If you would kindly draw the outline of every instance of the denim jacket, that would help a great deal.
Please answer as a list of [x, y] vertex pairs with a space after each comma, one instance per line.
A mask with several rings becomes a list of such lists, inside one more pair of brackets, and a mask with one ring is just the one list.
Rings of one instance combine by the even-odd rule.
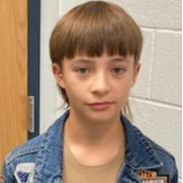
[[[31, 140], [12, 151], [5, 159], [3, 170], [2, 178], [5, 183], [63, 183], [62, 179], [63, 169], [62, 162], [63, 164], [63, 127], [67, 117], [68, 117], [69, 111], [67, 111], [43, 134]], [[166, 182], [173, 183], [178, 183], [178, 175], [175, 160], [168, 152], [161, 147], [145, 136], [123, 116], [121, 116], [121, 121], [124, 127], [126, 135], [126, 155], [124, 164], [121, 167], [118, 176], [118, 183], [138, 183], [142, 182], [147, 183], [162, 183]], [[169, 179], [163, 181], [161, 180], [165, 177]], [[145, 179], [149, 176], [151, 177], [149, 179]]]

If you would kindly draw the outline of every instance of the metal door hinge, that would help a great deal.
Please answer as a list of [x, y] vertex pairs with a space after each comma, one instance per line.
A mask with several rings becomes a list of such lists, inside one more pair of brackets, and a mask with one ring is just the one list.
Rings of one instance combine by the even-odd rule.
[[28, 104], [29, 102], [28, 107], [28, 130], [30, 133], [34, 133], [35, 131], [35, 97], [33, 96], [28, 96], [28, 102], [29, 100]]

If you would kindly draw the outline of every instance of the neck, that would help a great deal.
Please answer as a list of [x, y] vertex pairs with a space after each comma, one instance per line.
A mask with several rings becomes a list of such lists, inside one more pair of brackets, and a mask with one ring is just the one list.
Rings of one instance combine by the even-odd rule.
[[65, 129], [64, 128], [65, 137], [68, 141], [68, 142], [72, 144], [76, 144], [93, 147], [94, 146], [101, 146], [105, 147], [107, 145], [108, 147], [113, 144], [113, 145], [118, 144], [123, 140], [124, 140], [124, 134], [122, 126], [119, 117], [113, 119], [109, 121], [92, 121], [88, 119], [85, 119], [76, 115], [70, 111], [70, 114], [66, 122]]

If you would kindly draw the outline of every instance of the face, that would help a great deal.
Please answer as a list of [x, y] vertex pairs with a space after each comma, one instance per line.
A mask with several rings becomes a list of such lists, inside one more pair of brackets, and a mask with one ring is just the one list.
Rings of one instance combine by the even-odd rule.
[[134, 57], [132, 56], [123, 57], [118, 55], [114, 56], [108, 56], [107, 54], [103, 54], [101, 57], [97, 57], [77, 56], [72, 59], [64, 59], [62, 65], [62, 69], [58, 64], [53, 64], [53, 72], [56, 78], [58, 85], [66, 91], [70, 104], [70, 113], [92, 121], [100, 121], [113, 120], [119, 118], [120, 111], [122, 110], [127, 101], [131, 88], [134, 84], [140, 67], [139, 63], [134, 64]]

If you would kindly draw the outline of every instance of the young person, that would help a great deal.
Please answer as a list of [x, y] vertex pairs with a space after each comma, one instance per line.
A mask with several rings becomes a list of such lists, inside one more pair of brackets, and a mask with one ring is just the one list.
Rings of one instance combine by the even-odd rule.
[[101, 1], [91, 1], [75, 7], [59, 20], [52, 33], [50, 41], [50, 51], [53, 73], [65, 101], [68, 105], [67, 111], [43, 134], [18, 147], [6, 157], [3, 173], [3, 178], [5, 182], [10, 183], [102, 183], [135, 183], [146, 182], [177, 183], [177, 170], [174, 158], [165, 150], [147, 137], [134, 126], [131, 123], [125, 116], [124, 112], [127, 106], [128, 97], [131, 89], [135, 83], [140, 69], [139, 59], [141, 53], [143, 38], [139, 28], [132, 18], [120, 7], [114, 4]]

